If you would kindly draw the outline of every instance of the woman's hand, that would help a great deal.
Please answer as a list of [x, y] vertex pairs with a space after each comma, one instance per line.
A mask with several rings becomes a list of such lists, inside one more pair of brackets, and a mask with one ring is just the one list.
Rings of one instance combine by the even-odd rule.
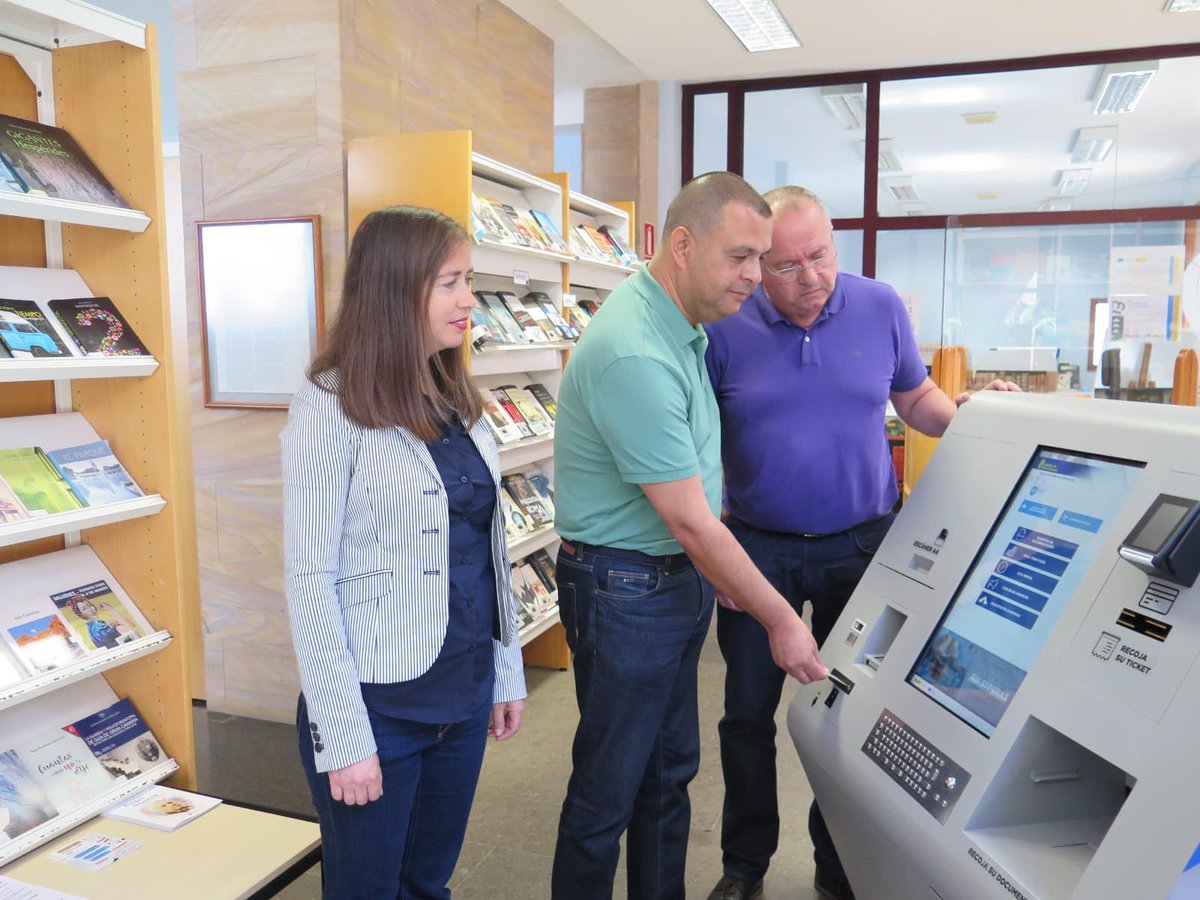
[[328, 771], [332, 800], [344, 802], [348, 805], [365, 805], [369, 802], [378, 799], [382, 794], [382, 774], [377, 753], [345, 768]]
[[500, 741], [506, 740], [516, 734], [520, 727], [524, 704], [523, 699], [496, 704], [493, 706], [489, 728], [489, 733], [495, 740]]

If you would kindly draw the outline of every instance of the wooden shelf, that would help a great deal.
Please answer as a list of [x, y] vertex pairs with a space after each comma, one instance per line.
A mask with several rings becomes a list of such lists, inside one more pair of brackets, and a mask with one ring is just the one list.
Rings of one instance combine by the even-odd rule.
[[141, 377], [153, 374], [159, 365], [157, 360], [149, 356], [104, 357], [93, 356], [82, 358], [54, 359], [0, 359], [0, 383], [101, 378]]
[[0, 868], [17, 858], [42, 845], [80, 824], [92, 818], [119, 801], [153, 784], [159, 783], [178, 771], [179, 766], [174, 759], [170, 759], [148, 772], [142, 773], [137, 778], [118, 783], [110, 790], [68, 813], [61, 814], [43, 825], [22, 834], [0, 848]]
[[551, 523], [509, 542], [508, 547], [510, 560], [515, 561], [525, 557], [541, 549], [547, 548], [559, 540], [553, 524]]
[[524, 439], [516, 442], [498, 446], [501, 473], [507, 473], [534, 462], [554, 457], [554, 435], [552, 434]]
[[42, 538], [64, 535], [82, 530], [157, 514], [165, 507], [165, 500], [159, 495], [153, 494], [131, 500], [89, 507], [79, 510], [33, 518], [0, 526], [0, 547], [9, 546]]
[[40, 196], [5, 192], [0, 194], [0, 215], [54, 222], [93, 226], [140, 234], [148, 228], [150, 220], [146, 214], [140, 211]]
[[0, 34], [47, 50], [115, 40], [140, 49], [146, 46], [145, 25], [78, 0], [0, 0]]
[[[543, 617], [522, 628], [519, 633], [520, 646], [525, 646], [549, 630], [556, 624], [560, 623], [560, 613], [556, 602], [555, 606]], [[557, 601], [557, 592], [554, 597]]]
[[0, 709], [13, 706], [58, 689], [72, 682], [84, 679], [127, 662], [159, 651], [171, 643], [172, 637], [167, 631], [159, 631], [105, 652], [92, 653], [86, 658], [63, 668], [10, 685], [0, 689]]

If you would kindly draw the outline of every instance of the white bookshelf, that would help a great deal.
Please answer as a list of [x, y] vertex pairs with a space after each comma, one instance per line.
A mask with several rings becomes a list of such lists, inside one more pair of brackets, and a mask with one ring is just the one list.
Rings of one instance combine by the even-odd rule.
[[0, 548], [47, 537], [67, 535], [87, 529], [154, 515], [160, 512], [165, 506], [165, 501], [160, 495], [153, 494], [135, 499], [33, 518], [0, 526]]
[[[584, 224], [596, 227], [605, 226], [618, 232], [630, 247], [636, 247], [633, 237], [630, 215], [622, 209], [587, 196], [577, 191], [570, 191], [568, 197], [568, 227]], [[573, 289], [581, 287], [591, 288], [608, 293], [640, 266], [626, 266], [611, 262], [578, 258], [571, 262], [569, 270], [569, 283]]]
[[555, 606], [539, 619], [523, 627], [519, 633], [519, 640], [522, 647], [539, 637], [560, 622], [560, 613], [557, 603], [557, 591], [554, 596], [556, 600]]
[[554, 454], [554, 438], [552, 434], [525, 439], [498, 447], [501, 472], [505, 474], [516, 471], [534, 463], [552, 458]]
[[543, 372], [558, 372], [562, 366], [562, 351], [571, 348], [573, 344], [566, 342], [558, 343], [515, 345], [485, 349], [471, 355], [470, 368], [473, 376], [480, 376]]
[[143, 50], [146, 45], [145, 26], [133, 20], [78, 0], [0, 0], [0, 33], [34, 46], [48, 50], [114, 40]]
[[6, 383], [101, 378], [144, 377], [153, 374], [158, 367], [158, 362], [152, 357], [132, 357], [105, 357], [33, 359], [26, 360], [10, 359], [0, 359], [0, 383]]
[[529, 555], [540, 549], [545, 549], [556, 543], [559, 539], [552, 522], [551, 523], [508, 542], [508, 547], [510, 560], [516, 561]]
[[150, 223], [149, 217], [140, 211], [27, 194], [5, 193], [0, 193], [0, 215], [5, 215], [68, 224], [88, 225], [134, 233], [140, 233], [146, 230]]

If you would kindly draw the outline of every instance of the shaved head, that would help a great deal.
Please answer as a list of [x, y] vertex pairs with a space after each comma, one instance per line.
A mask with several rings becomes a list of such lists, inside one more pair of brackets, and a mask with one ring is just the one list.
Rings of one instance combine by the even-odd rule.
[[721, 223], [723, 211], [728, 204], [735, 202], [745, 205], [762, 218], [771, 218], [771, 209], [763, 198], [751, 185], [738, 175], [728, 172], [711, 172], [697, 177], [687, 183], [671, 203], [664, 224], [664, 235], [668, 236], [678, 227], [683, 226], [697, 236], [705, 235]]

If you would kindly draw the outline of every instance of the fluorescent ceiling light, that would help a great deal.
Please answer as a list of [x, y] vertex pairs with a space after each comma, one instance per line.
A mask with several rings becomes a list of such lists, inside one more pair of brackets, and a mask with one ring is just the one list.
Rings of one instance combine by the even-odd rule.
[[[893, 139], [879, 139], [878, 171], [882, 173], [903, 171], [903, 165], [895, 151]], [[866, 140], [857, 142], [857, 147], [860, 155], [865, 159], [866, 155]]]
[[758, 52], [801, 47], [802, 43], [788, 24], [779, 10], [771, 0], [706, 0], [748, 51]]
[[1059, 171], [1056, 178], [1057, 193], [1061, 196], [1074, 196], [1083, 192], [1088, 186], [1092, 173], [1091, 168], [1072, 168]]
[[1048, 198], [1039, 206], [1039, 211], [1066, 211], [1072, 209], [1075, 198], [1065, 197], [1058, 197], [1056, 198]]
[[1164, 12], [1168, 13], [1177, 12], [1185, 12], [1200, 11], [1200, 0], [1168, 0], [1164, 8]]
[[1130, 112], [1136, 107], [1151, 79], [1158, 69], [1158, 60], [1107, 65], [1103, 67], [1093, 99], [1095, 104], [1093, 112], [1097, 115]]
[[849, 85], [826, 85], [821, 88], [821, 97], [846, 130], [862, 128], [866, 119], [865, 100], [865, 84], [851, 84]]
[[911, 176], [887, 178], [886, 185], [894, 199], [902, 201], [917, 201], [919, 198], [913, 186]]
[[990, 124], [995, 122], [998, 118], [998, 113], [995, 111], [985, 111], [981, 112], [967, 113], [962, 116], [966, 125], [973, 125]]
[[980, 191], [975, 194], [976, 199], [987, 201], [995, 200], [999, 198], [999, 193], [994, 191]]
[[1118, 137], [1118, 126], [1104, 126], [1102, 127], [1082, 128], [1078, 130], [1071, 151], [1071, 163], [1098, 163], [1103, 161], [1110, 153]]

